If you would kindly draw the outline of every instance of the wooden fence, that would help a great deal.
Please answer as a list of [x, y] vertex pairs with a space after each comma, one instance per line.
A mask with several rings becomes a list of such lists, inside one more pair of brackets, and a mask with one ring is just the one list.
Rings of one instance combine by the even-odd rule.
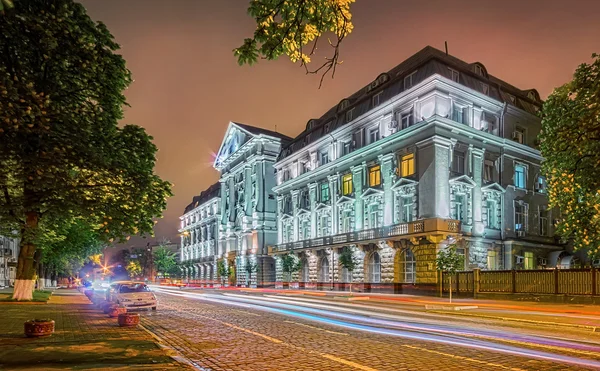
[[[517, 270], [483, 271], [479, 270], [458, 272], [452, 276], [452, 292], [468, 294], [485, 293], [519, 293], [542, 294], [600, 296], [600, 269], [575, 269], [563, 270], [557, 269], [535, 270]], [[442, 277], [442, 288], [444, 292], [449, 292], [450, 275], [445, 273]]]

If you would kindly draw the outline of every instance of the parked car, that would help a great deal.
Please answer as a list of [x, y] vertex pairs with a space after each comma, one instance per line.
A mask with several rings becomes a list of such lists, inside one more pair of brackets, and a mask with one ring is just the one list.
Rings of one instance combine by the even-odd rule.
[[150, 308], [153, 310], [157, 310], [157, 298], [147, 285], [142, 282], [131, 282], [127, 283], [122, 283], [118, 284], [118, 288], [115, 286], [115, 291], [112, 295], [112, 301], [116, 302], [116, 303], [129, 309], [137, 309]]
[[117, 293], [119, 289], [122, 284], [132, 284], [135, 282], [133, 281], [115, 281], [111, 283], [109, 287], [106, 291], [106, 300], [109, 301], [116, 302], [115, 298], [115, 294]]

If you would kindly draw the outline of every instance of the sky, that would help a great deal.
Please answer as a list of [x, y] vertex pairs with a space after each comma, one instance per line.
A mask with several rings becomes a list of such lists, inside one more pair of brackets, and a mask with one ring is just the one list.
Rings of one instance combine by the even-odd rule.
[[[570, 80], [578, 64], [590, 61], [592, 52], [600, 53], [600, 0], [357, 0], [352, 7], [354, 30], [342, 43], [340, 59], [344, 62], [338, 67], [334, 80], [326, 78], [320, 90], [318, 76], [306, 75], [303, 69], [284, 58], [274, 62], [262, 61], [253, 66], [239, 66], [231, 51], [254, 32], [253, 20], [247, 14], [248, 0], [81, 0], [92, 19], [104, 22], [115, 37], [135, 81], [126, 92], [129, 105], [122, 123], [141, 125], [152, 136], [159, 149], [156, 171], [161, 177], [173, 183], [175, 196], [169, 199], [167, 209], [155, 229], [156, 238], [168, 237], [176, 243], [180, 216], [193, 197], [219, 179], [219, 173], [212, 168], [213, 156], [218, 151], [229, 122], [236, 121], [280, 132], [293, 137], [301, 132], [309, 119], [320, 117], [324, 112], [427, 45], [443, 50], [448, 41], [449, 53], [467, 62], [481, 61], [489, 73], [521, 89], [536, 88], [544, 99], [555, 88]], [[328, 45], [322, 44], [316, 61], [328, 55]]]

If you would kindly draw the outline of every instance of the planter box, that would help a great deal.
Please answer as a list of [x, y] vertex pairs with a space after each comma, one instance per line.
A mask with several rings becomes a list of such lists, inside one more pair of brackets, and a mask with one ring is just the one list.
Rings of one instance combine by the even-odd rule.
[[127, 313], [127, 309], [124, 307], [120, 307], [116, 305], [112, 305], [108, 313], [109, 317], [111, 318], [115, 318], [122, 314], [126, 314]]
[[140, 319], [140, 315], [136, 313], [135, 314], [131, 313], [123, 313], [118, 315], [118, 323], [120, 327], [130, 327], [137, 326], [139, 323]]
[[24, 323], [24, 332], [27, 337], [37, 337], [50, 336], [54, 331], [55, 325], [55, 321], [51, 320], [31, 320]]

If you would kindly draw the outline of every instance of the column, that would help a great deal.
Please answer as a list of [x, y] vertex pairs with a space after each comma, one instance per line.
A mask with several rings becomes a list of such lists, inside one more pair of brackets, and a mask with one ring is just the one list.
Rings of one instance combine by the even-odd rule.
[[292, 241], [298, 241], [299, 239], [299, 222], [298, 218], [299, 204], [299, 199], [300, 191], [298, 190], [292, 190], [291, 192], [293, 211], [293, 220]]
[[226, 195], [227, 195], [226, 191], [227, 187], [227, 177], [223, 177], [219, 179], [219, 181], [221, 186], [220, 199], [220, 215], [221, 221], [220, 219], [220, 224], [226, 224], [227, 220], [227, 216], [226, 204], [227, 200]]
[[235, 196], [235, 185], [234, 178], [233, 176], [229, 176], [227, 180], [227, 184], [229, 193], [228, 202], [228, 206], [229, 206], [227, 211], [228, 217], [228, 222], [234, 222], [235, 214], [235, 207], [236, 203]]
[[251, 216], [253, 211], [252, 208], [252, 165], [247, 163], [244, 169], [244, 202], [245, 202], [244, 206], [245, 216]]
[[450, 212], [449, 162], [451, 143], [449, 139], [436, 135], [418, 143], [417, 142], [418, 154], [416, 161], [419, 179], [418, 187], [420, 216], [424, 218], [449, 218]]
[[384, 209], [383, 218], [383, 222], [384, 226], [389, 226], [393, 224], [394, 201], [392, 189], [394, 177], [393, 175], [394, 171], [393, 161], [395, 156], [392, 152], [388, 154], [378, 156], [381, 168], [381, 172], [383, 184], [383, 189], [384, 193], [383, 198], [383, 205]]
[[317, 216], [316, 212], [317, 194], [316, 190], [317, 186], [317, 182], [308, 184], [309, 192], [310, 204], [311, 226], [311, 238], [313, 239], [317, 237]]
[[336, 236], [339, 232], [339, 213], [337, 207], [338, 192], [337, 191], [337, 185], [339, 177], [339, 174], [334, 175], [328, 175], [329, 194], [331, 206], [332, 229], [331, 234]]
[[472, 178], [477, 185], [473, 188], [473, 205], [472, 209], [473, 215], [473, 225], [474, 227], [472, 233], [476, 236], [482, 236], [484, 231], [484, 227], [482, 219], [482, 193], [481, 189], [483, 181], [483, 166], [485, 150], [483, 149], [473, 148], [470, 146], [471, 159], [472, 165]]
[[262, 212], [266, 211], [265, 208], [265, 179], [264, 168], [265, 166], [264, 161], [257, 161], [255, 167], [256, 165], [256, 178], [257, 190], [258, 198], [256, 204], [256, 212]]
[[283, 201], [284, 199], [283, 195], [278, 195], [277, 198], [277, 211], [278, 209], [277, 216], [277, 240], [278, 244], [282, 244], [283, 242], [283, 225], [282, 221], [283, 211]]
[[364, 168], [366, 167], [366, 163], [351, 167], [355, 201], [354, 208], [355, 206], [355, 230], [360, 232], [363, 228], [364, 217], [363, 206], [363, 201], [361, 196], [363, 191], [363, 180]]

